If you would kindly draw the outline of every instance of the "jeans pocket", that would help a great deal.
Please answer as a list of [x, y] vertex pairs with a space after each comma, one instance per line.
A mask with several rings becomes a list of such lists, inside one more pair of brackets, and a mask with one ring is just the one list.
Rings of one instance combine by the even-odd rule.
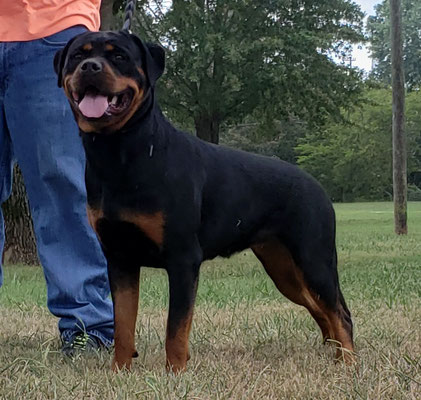
[[81, 25], [68, 28], [56, 33], [45, 37], [40, 39], [43, 44], [52, 47], [64, 47], [70, 39], [77, 35], [87, 31], [87, 28]]

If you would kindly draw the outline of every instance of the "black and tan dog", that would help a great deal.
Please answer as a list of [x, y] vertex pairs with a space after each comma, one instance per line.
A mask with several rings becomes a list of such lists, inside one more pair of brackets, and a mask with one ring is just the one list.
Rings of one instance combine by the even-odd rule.
[[227, 257], [246, 248], [252, 249], [281, 293], [294, 302], [307, 308], [320, 327], [324, 338], [338, 342], [337, 356], [352, 361], [353, 342], [351, 318], [338, 284], [334, 210], [324, 191], [314, 179], [296, 167], [285, 162], [206, 143], [173, 127], [164, 117], [155, 101], [154, 86], [164, 69], [164, 51], [159, 47], [143, 43], [140, 39], [125, 32], [82, 33], [56, 55], [54, 62], [59, 84], [63, 86], [77, 120], [87, 157], [86, 174], [89, 219], [100, 240], [107, 260], [115, 314], [115, 344], [114, 369], [129, 368], [136, 353], [134, 337], [138, 303], [140, 266], [164, 268], [168, 272], [170, 297], [166, 342], [167, 367], [176, 372], [184, 369], [189, 358], [188, 341], [201, 261], [219, 256]]

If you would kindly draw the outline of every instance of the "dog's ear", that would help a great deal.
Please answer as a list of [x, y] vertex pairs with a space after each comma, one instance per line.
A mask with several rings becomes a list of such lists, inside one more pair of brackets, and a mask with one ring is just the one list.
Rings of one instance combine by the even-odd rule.
[[161, 77], [164, 71], [165, 67], [165, 52], [163, 48], [159, 45], [151, 43], [147, 43], [146, 46], [152, 58], [153, 62], [149, 61], [150, 67], [148, 71], [150, 76], [150, 80], [153, 81], [153, 84]]
[[145, 64], [144, 67], [146, 67], [146, 75], [149, 81], [149, 84], [153, 87], [155, 83], [162, 75], [164, 71], [165, 67], [165, 53], [164, 49], [160, 46], [155, 44], [149, 43], [145, 43], [136, 36], [135, 35], [131, 35], [132, 38], [141, 51], [143, 56], [143, 60]]
[[58, 87], [62, 87], [63, 71], [68, 51], [70, 46], [75, 39], [77, 37], [75, 37], [70, 40], [69, 41], [64, 48], [56, 52], [55, 56], [54, 57], [54, 69], [58, 77], [58, 82], [57, 80]]

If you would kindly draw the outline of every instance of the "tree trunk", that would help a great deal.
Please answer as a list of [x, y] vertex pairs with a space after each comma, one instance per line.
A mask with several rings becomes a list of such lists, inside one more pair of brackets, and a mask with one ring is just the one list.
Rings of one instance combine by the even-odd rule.
[[195, 118], [195, 124], [196, 134], [199, 138], [212, 143], [218, 144], [219, 140], [220, 120], [216, 116], [208, 115], [200, 115]]
[[102, 0], [101, 3], [100, 13], [101, 19], [101, 27], [100, 29], [104, 31], [111, 30], [115, 29], [114, 22], [113, 10], [113, 6], [114, 0]]
[[14, 167], [14, 180], [12, 193], [10, 198], [4, 203], [3, 208], [5, 219], [5, 232], [6, 240], [3, 255], [3, 261], [7, 264], [26, 264], [30, 265], [39, 264], [34, 235], [32, 221], [27, 200], [26, 193], [21, 172], [17, 165]]
[[400, 0], [390, 0], [391, 26], [391, 57], [392, 63], [393, 123], [392, 127], [393, 143], [393, 187], [395, 226], [395, 230], [396, 234], [407, 234], [407, 161], [406, 140], [404, 128], [404, 113], [405, 99], [404, 76], [402, 50], [402, 26], [401, 22], [402, 18]]

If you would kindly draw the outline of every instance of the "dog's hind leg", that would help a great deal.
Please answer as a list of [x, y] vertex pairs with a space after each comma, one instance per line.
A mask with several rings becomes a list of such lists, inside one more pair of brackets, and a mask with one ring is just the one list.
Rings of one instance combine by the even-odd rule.
[[315, 265], [310, 266], [314, 279], [309, 279], [304, 276], [302, 269], [297, 266], [289, 250], [276, 238], [272, 238], [264, 243], [254, 244], [251, 248], [260, 261], [280, 292], [287, 298], [295, 303], [306, 307], [321, 329], [324, 340], [333, 340], [337, 345], [337, 352], [336, 357], [349, 362], [353, 360], [352, 322], [349, 312], [339, 288], [336, 269], [336, 255], [334, 268]]

